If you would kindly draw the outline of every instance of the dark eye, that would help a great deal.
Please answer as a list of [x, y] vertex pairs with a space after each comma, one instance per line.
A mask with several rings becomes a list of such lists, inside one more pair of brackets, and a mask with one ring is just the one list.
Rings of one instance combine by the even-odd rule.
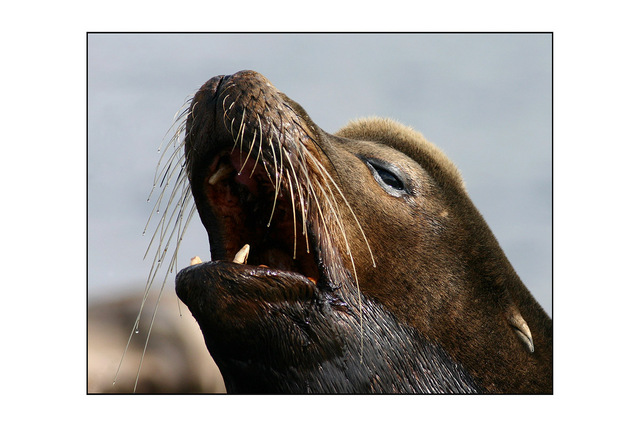
[[405, 181], [404, 174], [395, 166], [386, 162], [376, 159], [362, 157], [362, 159], [369, 168], [373, 176], [380, 186], [388, 193], [393, 196], [398, 197], [409, 194], [408, 187]]
[[389, 171], [378, 167], [374, 166], [374, 168], [383, 182], [387, 185], [397, 190], [402, 191], [404, 190], [404, 185], [399, 178]]

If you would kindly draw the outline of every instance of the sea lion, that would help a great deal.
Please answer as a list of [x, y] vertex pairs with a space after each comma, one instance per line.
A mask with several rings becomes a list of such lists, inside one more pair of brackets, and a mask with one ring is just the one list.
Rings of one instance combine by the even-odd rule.
[[199, 89], [186, 112], [184, 147], [186, 172], [197, 211], [208, 233], [212, 261], [187, 267], [176, 276], [176, 292], [198, 321], [210, 353], [220, 368], [229, 393], [368, 393], [552, 393], [552, 322], [519, 279], [478, 210], [472, 204], [458, 170], [442, 152], [414, 130], [390, 120], [374, 118], [355, 121], [332, 135], [319, 128], [301, 106], [276, 89], [265, 77], [251, 70], [212, 78]]

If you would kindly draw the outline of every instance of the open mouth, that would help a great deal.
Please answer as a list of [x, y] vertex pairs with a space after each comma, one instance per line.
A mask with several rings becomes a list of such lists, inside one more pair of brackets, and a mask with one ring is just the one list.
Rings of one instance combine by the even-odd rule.
[[218, 230], [214, 233], [219, 236], [218, 241], [212, 243], [212, 260], [223, 260], [260, 267], [274, 273], [281, 271], [298, 273], [315, 284], [320, 276], [314, 239], [303, 219], [298, 201], [292, 183], [280, 180], [275, 169], [236, 148], [230, 152], [219, 154], [211, 162], [204, 186], [204, 194], [210, 211], [217, 220]]
[[177, 275], [177, 285], [205, 280], [194, 273], [197, 269], [218, 275], [224, 269], [224, 278], [217, 277], [216, 282], [264, 288], [279, 280], [302, 290], [304, 295], [309, 294], [309, 287], [322, 286], [330, 283], [328, 265], [336, 265], [336, 253], [331, 244], [326, 221], [320, 212], [316, 196], [312, 197], [320, 165], [313, 142], [315, 128], [301, 108], [275, 89], [264, 77], [252, 72], [242, 72], [232, 76], [219, 76], [210, 80], [194, 96], [186, 123], [185, 156], [192, 193], [202, 222], [208, 233], [212, 262], [187, 268], [192, 273]]

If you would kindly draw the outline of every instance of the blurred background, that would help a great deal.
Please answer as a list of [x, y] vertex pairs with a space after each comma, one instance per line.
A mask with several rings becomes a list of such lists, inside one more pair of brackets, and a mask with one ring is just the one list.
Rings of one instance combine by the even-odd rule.
[[[153, 207], [147, 200], [160, 156], [156, 149], [171, 136], [166, 135], [186, 100], [210, 77], [250, 68], [264, 74], [274, 85], [303, 106], [317, 125], [332, 133], [351, 119], [371, 115], [390, 117], [415, 128], [443, 150], [460, 169], [472, 199], [485, 218], [517, 272], [550, 316], [552, 308], [551, 258], [552, 238], [552, 45], [551, 34], [89, 34], [88, 39], [88, 212], [89, 392], [130, 392], [156, 299], [150, 299], [115, 386], [112, 382], [140, 305], [142, 292], [151, 266], [151, 259], [142, 260], [152, 233], [141, 234]], [[172, 274], [163, 293], [137, 390], [144, 392], [224, 391], [218, 374], [188, 309], [176, 300]], [[209, 257], [206, 234], [196, 215], [183, 239], [177, 265], [186, 266], [192, 256]]]

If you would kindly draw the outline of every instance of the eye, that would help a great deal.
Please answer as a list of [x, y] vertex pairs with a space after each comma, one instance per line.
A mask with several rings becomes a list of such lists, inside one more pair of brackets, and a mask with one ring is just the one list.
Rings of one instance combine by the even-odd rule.
[[360, 157], [369, 168], [374, 178], [381, 187], [388, 193], [393, 196], [398, 197], [409, 194], [409, 192], [405, 177], [401, 170], [394, 165], [377, 159]]
[[404, 190], [404, 185], [399, 178], [389, 171], [385, 169], [379, 167], [373, 166], [375, 170], [378, 174], [382, 181], [387, 185], [397, 190], [402, 191]]

